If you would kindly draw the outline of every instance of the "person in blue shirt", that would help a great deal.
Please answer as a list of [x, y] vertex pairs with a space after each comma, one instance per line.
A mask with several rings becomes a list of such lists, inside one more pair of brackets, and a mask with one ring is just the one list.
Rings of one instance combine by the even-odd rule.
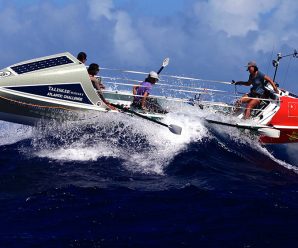
[[133, 87], [133, 91], [134, 99], [132, 105], [131, 103], [131, 107], [141, 109], [144, 111], [157, 112], [164, 112], [159, 104], [153, 99], [149, 98], [153, 85], [154, 85], [158, 82], [159, 78], [159, 76], [156, 72], [152, 71], [151, 71], [145, 80], [139, 85]]
[[236, 103], [237, 108], [238, 106], [238, 109], [241, 104], [246, 103], [246, 108], [244, 112], [244, 119], [246, 119], [250, 118], [251, 112], [251, 110], [255, 108], [259, 103], [260, 105], [260, 99], [268, 97], [265, 94], [266, 90], [265, 89], [265, 85], [266, 85], [268, 81], [272, 86], [275, 92], [279, 94], [279, 91], [276, 85], [270, 77], [266, 75], [259, 71], [258, 67], [255, 61], [248, 62], [246, 70], [250, 73], [249, 78], [247, 82], [241, 81], [232, 81], [232, 84], [239, 85], [243, 85], [248, 86], [252, 85], [250, 92], [250, 93], [246, 94], [239, 99]]

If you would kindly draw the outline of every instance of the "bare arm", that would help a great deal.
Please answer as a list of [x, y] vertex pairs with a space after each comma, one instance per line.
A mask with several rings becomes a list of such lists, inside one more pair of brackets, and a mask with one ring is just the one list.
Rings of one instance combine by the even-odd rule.
[[99, 86], [101, 89], [105, 89], [105, 87], [103, 83], [102, 82], [102, 78], [100, 77], [98, 78], [97, 79]]
[[251, 84], [251, 82], [247, 81], [248, 82], [242, 81], [237, 81], [235, 84], [235, 85], [239, 85], [250, 86]]
[[95, 89], [102, 91], [100, 90], [105, 89], [104, 85], [96, 78], [92, 76], [90, 76], [90, 79]]
[[279, 91], [276, 85], [273, 81], [269, 76], [265, 75], [264, 78], [265, 80], [269, 82], [272, 86], [275, 92], [278, 93], [279, 93]]
[[144, 94], [141, 102], [142, 109], [146, 109], [146, 100], [149, 95], [148, 92], [144, 92], [146, 93]]
[[94, 76], [90, 76], [90, 79], [94, 88], [97, 90], [97, 93], [100, 98], [110, 109], [115, 110], [117, 109], [114, 106], [110, 105], [110, 104], [104, 97], [102, 93], [102, 89], [104, 89], [105, 88], [103, 84], [102, 85], [101, 80], [99, 80], [95, 77]]
[[139, 87], [138, 85], [134, 85], [133, 88], [133, 95], [136, 95], [137, 93], [137, 91]]

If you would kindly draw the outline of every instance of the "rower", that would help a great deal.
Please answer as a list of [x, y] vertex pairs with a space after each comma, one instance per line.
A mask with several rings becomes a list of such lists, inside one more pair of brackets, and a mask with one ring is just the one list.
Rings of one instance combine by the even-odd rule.
[[102, 101], [111, 109], [114, 110], [117, 109], [111, 105], [104, 97], [102, 93], [102, 90], [106, 88], [105, 87], [102, 82], [100, 78], [95, 77], [98, 73], [100, 71], [99, 66], [98, 64], [93, 63], [91, 64], [90, 64], [88, 68], [88, 72], [89, 76], [94, 88], [97, 90], [97, 93]]
[[265, 89], [266, 81], [270, 83], [277, 94], [279, 93], [279, 91], [276, 85], [270, 77], [266, 75], [259, 71], [258, 67], [255, 61], [250, 61], [247, 65], [247, 71], [250, 73], [249, 78], [247, 82], [243, 81], [239, 81], [235, 82], [233, 79], [232, 84], [239, 85], [252, 86], [249, 93], [242, 96], [241, 99], [237, 100], [236, 105], [236, 107], [238, 110], [242, 103], [247, 103], [246, 108], [244, 112], [244, 119], [246, 119], [250, 118], [251, 112], [251, 110], [255, 108], [255, 107], [260, 104], [261, 100], [259, 99], [266, 98], [265, 91]]
[[85, 63], [87, 60], [87, 54], [85, 52], [81, 52], [77, 55], [77, 59], [83, 64], [85, 64]]
[[131, 105], [132, 107], [144, 110], [144, 111], [164, 113], [168, 112], [164, 110], [163, 110], [161, 106], [157, 103], [156, 99], [149, 98], [149, 96], [153, 86], [157, 83], [159, 79], [159, 75], [154, 71], [151, 71], [148, 75], [146, 79], [140, 85], [136, 86], [133, 87], [133, 91], [134, 99], [132, 104]]

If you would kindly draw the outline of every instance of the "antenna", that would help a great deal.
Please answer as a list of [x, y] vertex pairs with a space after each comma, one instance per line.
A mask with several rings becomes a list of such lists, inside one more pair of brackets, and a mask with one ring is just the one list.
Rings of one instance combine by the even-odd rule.
[[285, 55], [283, 57], [281, 53], [278, 53], [277, 56], [277, 60], [273, 60], [272, 63], [273, 67], [275, 67], [275, 70], [273, 80], [275, 83], [275, 80], [277, 72], [279, 65], [279, 61], [283, 58], [290, 56], [293, 56], [294, 58], [298, 58], [298, 53], [296, 49], [293, 50], [295, 51], [291, 54]]

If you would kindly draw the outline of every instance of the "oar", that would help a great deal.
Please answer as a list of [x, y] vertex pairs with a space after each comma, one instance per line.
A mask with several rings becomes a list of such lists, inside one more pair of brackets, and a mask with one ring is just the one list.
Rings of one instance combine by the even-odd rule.
[[168, 125], [164, 123], [148, 117], [136, 112], [122, 106], [117, 104], [113, 104], [111, 103], [109, 104], [118, 109], [120, 109], [124, 112], [130, 113], [139, 117], [155, 123], [163, 126], [168, 128], [172, 133], [179, 135], [181, 135], [182, 129], [180, 126], [174, 125], [172, 124]]
[[[172, 133], [179, 135], [181, 135], [182, 129], [181, 127], [173, 124], [168, 125], [164, 123], [148, 117], [136, 112], [131, 110], [127, 108], [125, 108], [120, 105], [110, 103], [112, 106], [118, 109], [120, 109], [124, 112], [130, 113], [134, 115], [147, 120], [163, 126], [168, 128]], [[161, 67], [158, 71], [157, 74], [159, 74], [169, 63], [169, 58], [165, 58], [163, 62]]]
[[241, 129], [245, 129], [257, 132], [258, 134], [266, 136], [272, 138], [279, 138], [280, 136], [280, 130], [264, 125], [265, 126], [246, 126], [236, 123], [237, 124], [231, 123], [227, 123], [215, 120], [205, 118], [207, 122], [220, 125], [233, 127]]
[[260, 128], [256, 131], [258, 131], [260, 135], [262, 135], [272, 138], [280, 138], [280, 130], [268, 127], [269, 128]]
[[169, 60], [171, 59], [167, 58], [166, 59], [165, 58], [161, 67], [158, 71], [157, 74], [160, 74], [163, 69], [169, 64]]

